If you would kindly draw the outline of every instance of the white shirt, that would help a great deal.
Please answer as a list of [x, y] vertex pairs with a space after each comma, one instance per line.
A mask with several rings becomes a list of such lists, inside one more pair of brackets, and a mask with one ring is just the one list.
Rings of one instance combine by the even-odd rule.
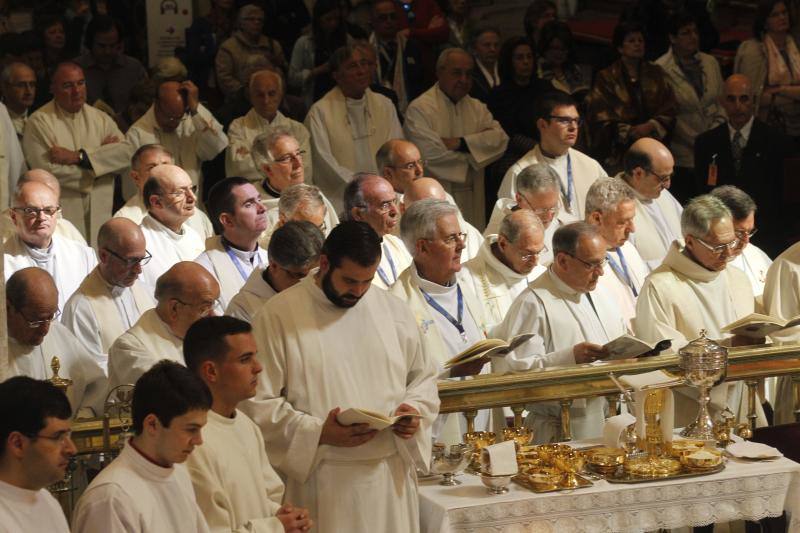
[[250, 275], [248, 279], [237, 294], [232, 298], [224, 314], [250, 322], [251, 322], [256, 313], [269, 299], [278, 294], [272, 286], [265, 281], [264, 274], [266, 269], [262, 268], [257, 268]]
[[743, 125], [741, 129], [737, 130], [733, 128], [729, 122], [727, 123], [728, 125], [729, 138], [732, 144], [733, 142], [733, 138], [738, 130], [741, 134], [743, 140], [742, 147], [746, 146], [749, 140], [749, 136], [751, 132], [753, 123], [754, 121], [754, 117], [751, 117], [745, 125]]
[[182, 261], [192, 261], [205, 250], [203, 239], [188, 224], [184, 223], [181, 229], [181, 233], [176, 233], [148, 214], [143, 220], [140, 227], [145, 238], [148, 252], [152, 255], [152, 259], [142, 269], [142, 279], [146, 285], [154, 289], [158, 278], [175, 264]]
[[28, 490], [0, 481], [0, 533], [38, 532], [57, 533], [69, 533], [69, 527], [59, 503], [47, 489], [33, 490]]
[[621, 247], [607, 251], [606, 255], [609, 261], [604, 270], [604, 274], [598, 279], [598, 284], [606, 289], [615, 299], [619, 307], [619, 311], [627, 326], [632, 330], [630, 323], [636, 313], [636, 302], [645, 279], [649, 273], [649, 270], [636, 249], [630, 242], [626, 241]]
[[[142, 198], [139, 194], [134, 194], [114, 215], [114, 217], [121, 217], [129, 219], [140, 225], [147, 214]], [[204, 240], [215, 235], [210, 219], [203, 211], [196, 207], [192, 216], [187, 220], [185, 224], [193, 228], [198, 234]]]

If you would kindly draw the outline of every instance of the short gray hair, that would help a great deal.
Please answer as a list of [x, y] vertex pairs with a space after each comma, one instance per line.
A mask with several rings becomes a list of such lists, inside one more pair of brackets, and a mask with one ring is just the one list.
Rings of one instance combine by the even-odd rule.
[[12, 74], [15, 69], [20, 68], [25, 68], [31, 71], [35, 76], [35, 72], [31, 67], [25, 63], [17, 61], [14, 61], [5, 66], [0, 73], [0, 80], [4, 84], [9, 84], [11, 81]]
[[394, 165], [394, 159], [393, 154], [396, 143], [399, 139], [394, 138], [386, 141], [378, 150], [375, 155], [378, 172], [382, 173], [384, 167]]
[[578, 243], [581, 238], [585, 236], [591, 238], [597, 236], [601, 236], [599, 227], [588, 223], [584, 221], [577, 221], [560, 227], [554, 232], [552, 244], [554, 256], [562, 252], [574, 257], [576, 255]]
[[727, 217], [732, 218], [731, 212], [722, 200], [709, 194], [705, 194], [694, 198], [689, 201], [684, 210], [681, 217], [681, 231], [684, 236], [690, 235], [697, 238], [703, 238], [709, 233], [712, 223], [717, 220]]
[[268, 257], [282, 267], [287, 268], [304, 268], [319, 258], [325, 237], [319, 228], [307, 221], [288, 221], [272, 233], [268, 248]]
[[256, 70], [248, 75], [248, 90], [252, 90], [252, 87], [255, 79], [260, 76], [271, 75], [275, 77], [278, 81], [279, 86], [281, 91], [281, 94], [285, 94], [284, 80], [282, 75], [277, 71], [273, 68], [263, 68]]
[[427, 198], [413, 203], [405, 212], [401, 218], [400, 229], [402, 239], [413, 257], [415, 253], [417, 241], [421, 239], [430, 239], [434, 237], [438, 220], [444, 216], [453, 215], [458, 215], [458, 208], [446, 201], [431, 198]]
[[283, 190], [278, 203], [278, 207], [279, 215], [283, 216], [287, 220], [292, 218], [299, 206], [303, 203], [308, 203], [306, 210], [310, 207], [325, 207], [325, 205], [320, 189], [315, 186], [304, 184], [295, 184]]
[[296, 140], [290, 131], [284, 127], [277, 126], [264, 133], [259, 134], [253, 141], [251, 149], [251, 157], [259, 173], [263, 174], [262, 166], [271, 164], [275, 162], [274, 156], [272, 155], [271, 151], [276, 142], [282, 138], [289, 137]]
[[447, 48], [440, 53], [437, 59], [436, 66], [436, 73], [443, 69], [449, 58], [451, 54], [457, 53], [461, 53], [471, 58], [472, 56], [465, 49], [458, 47], [451, 47]]
[[364, 195], [363, 186], [366, 182], [376, 178], [381, 178], [377, 174], [370, 172], [359, 172], [354, 174], [351, 180], [346, 186], [343, 193], [343, 212], [342, 220], [352, 220], [352, 208], [365, 208], [368, 206]]
[[555, 190], [560, 191], [560, 178], [556, 171], [549, 165], [544, 163], [536, 163], [526, 167], [516, 176], [516, 187], [518, 192], [536, 194], [542, 192]]
[[713, 189], [710, 194], [721, 200], [729, 209], [734, 220], [741, 220], [746, 218], [757, 210], [757, 205], [750, 195], [738, 187], [731, 185], [723, 185]]
[[628, 200], [633, 201], [635, 198], [631, 187], [619, 178], [615, 177], [604, 177], [596, 180], [589, 188], [585, 201], [585, 216], [587, 217], [594, 212], [606, 213], [615, 210], [620, 202]]
[[530, 210], [519, 210], [507, 214], [502, 220], [498, 231], [498, 235], [503, 235], [509, 242], [514, 243], [519, 239], [521, 235], [526, 229], [530, 229], [544, 233], [544, 227], [538, 216]]

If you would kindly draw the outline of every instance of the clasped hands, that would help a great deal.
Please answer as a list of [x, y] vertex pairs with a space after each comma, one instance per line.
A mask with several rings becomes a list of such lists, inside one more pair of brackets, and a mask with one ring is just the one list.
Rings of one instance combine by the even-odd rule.
[[[54, 164], [69, 165], [75, 165], [79, 164], [80, 160], [79, 150], [72, 150], [56, 145], [52, 145], [48, 151], [50, 162]], [[101, 140], [101, 146], [120, 142], [120, 138], [113, 134], [109, 134]]]

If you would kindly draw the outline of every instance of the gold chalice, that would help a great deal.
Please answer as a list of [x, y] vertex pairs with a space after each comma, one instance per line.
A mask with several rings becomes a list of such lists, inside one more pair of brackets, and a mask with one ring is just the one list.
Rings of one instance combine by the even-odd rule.
[[569, 451], [571, 452], [561, 453], [554, 456], [554, 465], [564, 473], [559, 485], [566, 488], [576, 488], [580, 486], [578, 479], [577, 474], [582, 471], [585, 463], [585, 459], [582, 453], [578, 451]]
[[470, 467], [472, 470], [479, 471], [481, 467], [481, 452], [484, 447], [494, 444], [496, 441], [496, 436], [494, 432], [478, 431], [465, 433], [463, 436], [464, 443], [473, 450], [470, 461]]
[[503, 435], [504, 441], [512, 440], [516, 443], [518, 451], [522, 447], [530, 444], [533, 438], [533, 433], [532, 429], [524, 427], [507, 427], [503, 429]]
[[538, 446], [537, 449], [540, 458], [542, 462], [548, 465], [554, 465], [554, 460], [556, 454], [567, 453], [573, 450], [573, 448], [565, 444], [552, 443], [550, 444], [543, 444]]

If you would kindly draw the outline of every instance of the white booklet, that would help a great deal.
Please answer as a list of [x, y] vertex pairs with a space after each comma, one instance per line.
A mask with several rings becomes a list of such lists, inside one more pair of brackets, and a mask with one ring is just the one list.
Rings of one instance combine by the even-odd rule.
[[349, 425], [362, 423], [368, 424], [370, 428], [379, 431], [384, 429], [393, 425], [401, 419], [407, 417], [421, 418], [421, 415], [411, 413], [394, 416], [386, 416], [380, 413], [364, 409], [350, 408], [339, 412], [337, 418], [338, 422], [343, 425]]
[[757, 313], [751, 313], [751, 314], [723, 327], [720, 332], [734, 334], [756, 339], [762, 338], [767, 336], [774, 332], [787, 328], [800, 325], [800, 316], [796, 316], [786, 320], [770, 316]]
[[516, 336], [509, 341], [505, 341], [501, 339], [482, 339], [444, 363], [444, 368], [448, 369], [455, 366], [481, 359], [487, 360], [491, 357], [501, 357], [506, 355], [528, 340], [533, 337], [533, 334], [521, 334]]
[[656, 355], [665, 350], [670, 348], [672, 343], [670, 339], [663, 340], [653, 344], [651, 344], [630, 335], [625, 334], [602, 346], [609, 351], [609, 356], [606, 360], [613, 360], [635, 358]]

